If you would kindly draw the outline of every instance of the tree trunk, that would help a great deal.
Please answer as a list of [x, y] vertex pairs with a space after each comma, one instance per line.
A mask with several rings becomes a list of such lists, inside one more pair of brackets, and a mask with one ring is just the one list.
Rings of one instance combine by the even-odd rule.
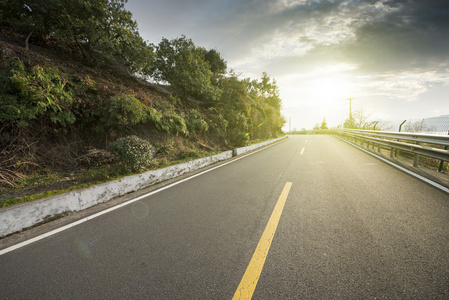
[[26, 38], [25, 41], [25, 46], [26, 50], [29, 50], [29, 40], [33, 32], [30, 32]]
[[89, 58], [87, 54], [85, 52], [81, 44], [79, 43], [77, 38], [75, 34], [72, 31], [72, 35], [78, 48], [81, 52], [83, 56], [83, 57], [87, 62], [89, 59]]

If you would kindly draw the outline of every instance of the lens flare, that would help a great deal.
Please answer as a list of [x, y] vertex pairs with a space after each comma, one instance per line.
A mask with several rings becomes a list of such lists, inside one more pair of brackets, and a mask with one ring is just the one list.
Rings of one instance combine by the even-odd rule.
[[100, 237], [94, 237], [96, 238], [92, 238], [90, 241], [86, 241], [78, 238], [76, 243], [81, 253], [87, 258], [91, 259], [92, 257], [92, 252], [91, 250], [94, 245], [100, 240]]
[[134, 217], [138, 219], [143, 219], [148, 216], [149, 210], [148, 205], [140, 201], [133, 203], [131, 207], [131, 212]]

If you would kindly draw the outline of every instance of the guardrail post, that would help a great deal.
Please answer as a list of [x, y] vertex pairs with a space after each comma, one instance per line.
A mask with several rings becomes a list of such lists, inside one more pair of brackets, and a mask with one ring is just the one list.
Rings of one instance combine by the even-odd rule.
[[[442, 172], [444, 164], [445, 161], [443, 160], [441, 160], [438, 170], [438, 172]], [[445, 145], [444, 150], [448, 150], [448, 146], [446, 146]]]
[[[401, 132], [402, 126], [407, 120], [405, 120], [400, 124], [399, 128], [399, 132]], [[397, 148], [394, 155], [397, 156]], [[399, 141], [399, 140], [400, 139], [396, 140]]]
[[[442, 172], [444, 164], [444, 160], [441, 160], [440, 163], [438, 170], [438, 172]], [[444, 146], [444, 150], [448, 150], [448, 146]], [[448, 136], [449, 134], [449, 129], [448, 131]]]
[[[419, 154], [415, 153], [414, 157], [414, 161], [413, 165], [414, 167], [418, 167], [419, 159]], [[418, 142], [415, 144], [419, 145], [422, 143]]]
[[[445, 136], [430, 134], [417, 134], [393, 132], [388, 132], [382, 133], [369, 130], [345, 130], [347, 141], [354, 141], [353, 145], [360, 145], [365, 149], [365, 142], [370, 150], [372, 142], [372, 150], [374, 153], [377, 143], [377, 152], [382, 153], [383, 150], [388, 150], [390, 147], [390, 158], [395, 161], [398, 150], [400, 150], [408, 153], [412, 153], [414, 167], [419, 167], [419, 162], [420, 156], [430, 157], [440, 161], [438, 171], [441, 172], [448, 169], [446, 164], [449, 162], [449, 136]], [[422, 145], [431, 145], [425, 147]], [[437, 147], [432, 146], [437, 144]]]

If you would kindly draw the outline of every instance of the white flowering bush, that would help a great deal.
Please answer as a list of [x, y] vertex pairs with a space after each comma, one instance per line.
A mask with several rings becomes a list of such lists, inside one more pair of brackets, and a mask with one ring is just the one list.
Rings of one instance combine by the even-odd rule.
[[143, 171], [149, 167], [154, 157], [155, 149], [149, 142], [140, 138], [136, 136], [130, 136], [121, 138], [116, 141], [112, 143], [108, 146], [108, 150], [113, 154], [115, 162], [122, 165], [131, 171], [136, 172]]

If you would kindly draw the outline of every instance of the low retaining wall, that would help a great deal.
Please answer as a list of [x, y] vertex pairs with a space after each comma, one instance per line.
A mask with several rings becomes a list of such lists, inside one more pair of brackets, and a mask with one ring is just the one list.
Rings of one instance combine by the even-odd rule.
[[256, 149], [267, 145], [278, 141], [282, 139], [286, 138], [286, 136], [263, 142], [249, 146], [235, 149], [233, 150], [233, 154], [234, 156], [242, 154]]
[[269, 144], [277, 141], [285, 137], [273, 140], [246, 147], [227, 151], [217, 155], [198, 159], [184, 163], [135, 175], [125, 177], [112, 181], [86, 188], [52, 196], [0, 209], [0, 237], [13, 233], [40, 223], [62, 214], [78, 211], [88, 208], [97, 204], [111, 200], [113, 198], [127, 194], [169, 179], [171, 179], [189, 172], [194, 171], [211, 164], [231, 158], [233, 156], [241, 154]]

